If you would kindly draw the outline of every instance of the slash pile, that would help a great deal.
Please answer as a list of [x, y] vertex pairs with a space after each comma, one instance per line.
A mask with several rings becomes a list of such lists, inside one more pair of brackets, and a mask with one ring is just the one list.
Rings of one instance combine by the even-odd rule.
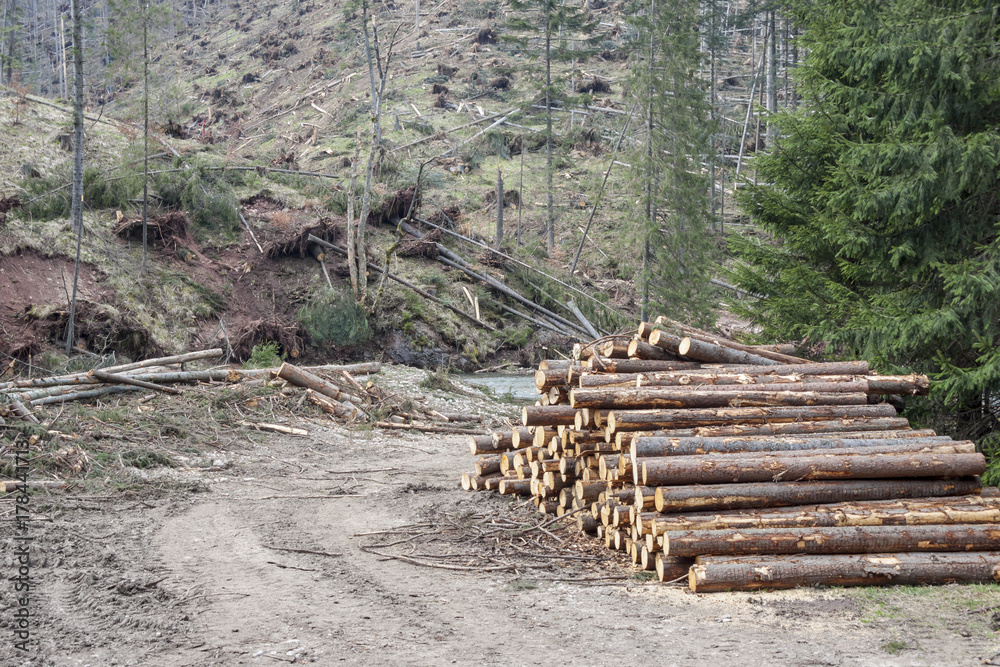
[[642, 323], [634, 337], [609, 337], [575, 347], [573, 361], [542, 361], [534, 378], [541, 400], [522, 411], [522, 428], [469, 438], [476, 472], [463, 475], [463, 488], [529, 496], [542, 514], [574, 514], [580, 530], [602, 539], [607, 547], [627, 552], [637, 567], [656, 571], [660, 581], [686, 580], [698, 592], [822, 585], [927, 584], [1000, 581], [1000, 494], [982, 487], [979, 478], [986, 461], [972, 443], [913, 428], [896, 412], [902, 396], [928, 393], [927, 377], [873, 375], [867, 362], [814, 363], [788, 354], [784, 346], [747, 346], [658, 319], [656, 324]]

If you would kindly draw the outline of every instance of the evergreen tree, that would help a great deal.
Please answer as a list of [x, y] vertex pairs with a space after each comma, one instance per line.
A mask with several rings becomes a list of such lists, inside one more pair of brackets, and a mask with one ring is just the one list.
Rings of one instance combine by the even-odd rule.
[[806, 57], [797, 74], [802, 108], [776, 114], [777, 143], [756, 160], [762, 186], [748, 189], [741, 201], [756, 221], [781, 242], [746, 237], [734, 243], [741, 262], [733, 274], [735, 281], [761, 298], [746, 305], [745, 312], [762, 326], [764, 339], [806, 338], [831, 344], [836, 353], [869, 358], [879, 370], [909, 369], [935, 374], [939, 414], [959, 434], [979, 438], [996, 429], [1000, 405], [1000, 161], [1000, 13], [992, 0], [889, 0], [883, 3], [847, 0], [837, 3], [800, 2], [793, 7]]
[[644, 9], [637, 11], [633, 22], [637, 30], [630, 94], [635, 108], [645, 117], [645, 134], [631, 160], [634, 189], [640, 196], [640, 205], [629, 209], [642, 257], [641, 285], [643, 318], [651, 314], [664, 314], [693, 323], [704, 324], [712, 307], [709, 300], [712, 241], [708, 229], [711, 220], [708, 165], [711, 148], [712, 125], [707, 83], [697, 76], [703, 59], [699, 49], [702, 19], [698, 0], [648, 0]]

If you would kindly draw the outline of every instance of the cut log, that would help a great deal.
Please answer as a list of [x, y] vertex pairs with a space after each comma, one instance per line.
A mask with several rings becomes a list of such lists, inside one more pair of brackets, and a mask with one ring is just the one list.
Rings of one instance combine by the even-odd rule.
[[685, 455], [701, 455], [715, 453], [754, 452], [767, 452], [799, 450], [834, 449], [832, 450], [898, 446], [910, 448], [951, 443], [957, 442], [946, 436], [936, 436], [920, 438], [827, 438], [820, 437], [808, 438], [782, 437], [732, 438], [708, 438], [692, 437], [672, 438], [643, 436], [633, 439], [630, 446], [631, 458]]
[[574, 360], [564, 359], [551, 359], [539, 361], [538, 369], [543, 370], [552, 370], [567, 369], [573, 365], [578, 365]]
[[[793, 435], [806, 436], [824, 434], [864, 433], [866, 437], [873, 437], [886, 431], [894, 431], [897, 437], [905, 437], [902, 430], [910, 427], [907, 419], [896, 417], [882, 418], [864, 417], [856, 419], [823, 420], [800, 422], [768, 423], [752, 425], [738, 424], [693, 428], [689, 434], [707, 437], [733, 436], [738, 435], [749, 436], [772, 435]], [[934, 434], [925, 430], [918, 432], [924, 434]], [[662, 432], [668, 435], [675, 432]]]
[[629, 343], [626, 351], [628, 358], [643, 360], [678, 360], [675, 355], [660, 347], [651, 344], [643, 340], [637, 339], [632, 339]]
[[[680, 356], [708, 363], [718, 363], [722, 364], [772, 366], [780, 365], [780, 362], [749, 352], [719, 345], [688, 337], [684, 337], [680, 341], [677, 348], [677, 352]], [[658, 332], [653, 332], [650, 337], [650, 343], [657, 344], [653, 339]]]
[[627, 411], [614, 410], [608, 415], [607, 422], [612, 433], [622, 430], [646, 430], [736, 424], [772, 424], [777, 422], [826, 421], [834, 419], [846, 419], [892, 417], [896, 416], [895, 408], [888, 404], [872, 405], [779, 407], [719, 408], [707, 409]]
[[277, 377], [285, 380], [291, 384], [312, 390], [340, 403], [352, 403], [360, 412], [360, 405], [364, 404], [360, 398], [344, 392], [337, 386], [310, 372], [284, 362], [276, 373]]
[[[515, 448], [514, 439], [514, 430], [510, 431], [494, 432], [492, 435], [494, 446], [497, 451], [503, 451], [509, 449]], [[516, 429], [518, 436], [518, 444], [521, 449], [532, 445], [532, 432], [527, 428], [521, 426]]]
[[745, 352], [756, 356], [763, 357], [780, 364], [803, 364], [810, 363], [809, 360], [794, 356], [770, 349], [766, 346], [754, 346], [742, 344], [734, 341], [717, 337], [711, 337], [705, 336], [695, 333], [686, 333], [685, 335], [693, 341], [698, 341], [714, 345], [732, 350]]
[[901, 552], [937, 552], [992, 551], [1000, 547], [1000, 524], [983, 524], [979, 525], [954, 525], [862, 526], [772, 529], [751, 529], [736, 531], [694, 530], [665, 533], [664, 555], [691, 557], [702, 555], [730, 555], [735, 556], [773, 554], [847, 554]]
[[669, 373], [636, 374], [636, 387], [700, 386], [712, 385], [719, 391], [748, 389], [757, 390], [793, 390], [798, 386], [807, 386], [809, 391], [861, 391], [874, 394], [894, 394], [925, 395], [929, 389], [929, 379], [923, 375], [891, 376], [768, 374], [753, 374], [675, 372]]
[[870, 369], [867, 361], [855, 361], [853, 362], [832, 362], [760, 366], [756, 365], [713, 365], [705, 364], [695, 368], [671, 370], [639, 369], [630, 372], [644, 373], [653, 381], [659, 376], [668, 376], [682, 370], [684, 375], [713, 377], [748, 376], [747, 381], [750, 377], [759, 375], [772, 376], [867, 376]]
[[632, 388], [636, 386], [637, 380], [643, 375], [638, 373], [617, 373], [613, 374], [605, 373], [594, 373], [587, 371], [580, 375], [579, 382], [579, 386], [588, 388], [599, 387], [609, 387]]
[[573, 425], [577, 411], [573, 408], [568, 406], [525, 406], [522, 410], [522, 422], [524, 426], [543, 426]]
[[658, 487], [655, 492], [655, 508], [659, 512], [721, 511], [844, 502], [966, 495], [980, 493], [982, 487], [978, 478], [944, 480], [932, 479], [897, 479], [802, 482], [777, 482]]
[[506, 447], [501, 449], [495, 444], [492, 435], [477, 435], [475, 436], [470, 436], [469, 441], [470, 453], [473, 455], [493, 453], [505, 451], [511, 447]]
[[673, 355], [680, 355], [680, 349], [682, 338], [659, 329], [651, 331], [648, 337], [648, 343], [652, 346], [660, 349]]
[[604, 373], [636, 373], [665, 372], [700, 369], [703, 365], [697, 362], [645, 360], [631, 359], [601, 359], [597, 357], [593, 357], [588, 360], [587, 367], [592, 371], [598, 371]]
[[1000, 499], [983, 498], [979, 496], [949, 496], [938, 498], [896, 499], [890, 500], [796, 506], [791, 508], [747, 511], [733, 511], [718, 513], [704, 512], [681, 514], [656, 514], [644, 519], [640, 527], [642, 532], [657, 535], [670, 531], [704, 530], [729, 531], [760, 529], [868, 526], [983, 524], [1000, 523]]
[[[715, 465], [724, 466], [729, 462], [736, 461], [752, 464], [757, 461], [762, 465], [778, 458], [810, 458], [818, 460], [840, 457], [849, 462], [859, 456], [945, 455], [960, 454], [974, 454], [976, 450], [974, 442], [969, 441], [953, 441], [948, 443], [912, 444], [901, 444], [886, 446], [875, 445], [866, 447], [828, 449], [811, 449], [741, 452], [721, 452], [708, 455], [693, 455], [712, 460]], [[646, 457], [634, 458], [629, 454], [618, 458], [618, 468], [621, 475], [633, 478], [633, 483], [638, 483], [638, 475], [647, 462], [656, 465], [658, 461], [683, 459], [687, 457]]]
[[899, 553], [855, 555], [742, 557], [738, 558], [720, 556], [700, 557], [690, 569], [689, 584], [691, 590], [699, 593], [731, 590], [782, 589], [805, 586], [935, 585], [951, 583], [994, 583], [1000, 580], [1000, 551], [969, 553]]
[[545, 392], [554, 387], [560, 386], [564, 386], [568, 384], [568, 375], [572, 367], [567, 369], [547, 370], [539, 370], [535, 372], [534, 379], [536, 388], [540, 393]]
[[639, 409], [670, 409], [674, 410], [696, 408], [840, 405], [866, 405], [868, 401], [867, 394], [854, 392], [774, 391], [744, 390], [736, 391], [704, 391], [670, 388], [613, 389], [598, 388], [575, 388], [570, 393], [570, 404], [572, 408]]
[[127, 375], [111, 373], [98, 369], [91, 371], [94, 377], [95, 377], [103, 382], [117, 384], [126, 384], [176, 395], [181, 393], [179, 390], [134, 378]]
[[658, 551], [655, 555], [655, 569], [657, 573], [658, 581], [663, 582], [675, 581], [688, 575], [691, 567], [694, 563], [693, 559], [665, 556]]
[[606, 358], [613, 359], [625, 359], [629, 358], [629, 346], [631, 339], [624, 337], [614, 337], [601, 344], [598, 348], [601, 355]]
[[772, 481], [798, 481], [840, 479], [878, 479], [920, 477], [957, 477], [979, 475], [985, 471], [985, 457], [980, 453], [969, 454], [859, 455], [841, 457], [835, 456], [808, 456], [800, 457], [780, 456], [762, 457], [758, 460], [725, 456], [689, 456], [646, 459], [642, 462], [641, 479], [644, 486], [767, 482]]
[[513, 479], [505, 478], [500, 481], [498, 488], [498, 492], [502, 495], [531, 495], [530, 484], [532, 480], [522, 479]]
[[306, 388], [306, 395], [310, 401], [326, 412], [340, 418], [348, 420], [352, 420], [357, 417], [360, 413], [357, 407], [350, 403], [341, 403], [325, 395], [318, 392], [311, 388]]

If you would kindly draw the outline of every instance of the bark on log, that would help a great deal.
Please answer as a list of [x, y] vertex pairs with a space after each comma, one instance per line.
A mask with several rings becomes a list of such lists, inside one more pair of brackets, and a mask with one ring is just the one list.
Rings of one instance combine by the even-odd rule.
[[511, 447], [505, 447], [501, 449], [495, 444], [491, 435], [478, 435], [474, 436], [470, 436], [469, 441], [470, 452], [472, 455], [496, 453], [505, 451]]
[[978, 525], [959, 525], [861, 526], [771, 529], [751, 529], [736, 531], [693, 530], [665, 533], [664, 553], [671, 556], [692, 557], [703, 555], [726, 555], [737, 556], [775, 554], [844, 554], [906, 552], [949, 552], [992, 551], [1000, 547], [1000, 524], [982, 524]]
[[539, 370], [535, 372], [534, 379], [536, 388], [540, 393], [545, 392], [555, 387], [568, 385], [568, 375], [572, 367], [567, 369], [547, 370]]
[[697, 362], [675, 361], [666, 360], [662, 361], [652, 360], [624, 359], [601, 359], [597, 357], [591, 357], [586, 364], [591, 371], [598, 371], [604, 373], [637, 373], [664, 372], [688, 370], [702, 369], [702, 364]]
[[[688, 337], [684, 337], [678, 345], [677, 352], [680, 356], [708, 363], [737, 364], [768, 366], [781, 365], [780, 362], [749, 352], [719, 345]], [[659, 332], [654, 332], [650, 337], [650, 342], [656, 344], [653, 338]]]
[[532, 426], [546, 426], [573, 425], [576, 414], [576, 409], [568, 406], [525, 406], [522, 410], [522, 424], [527, 427]]
[[695, 333], [686, 333], [686, 336], [693, 341], [699, 341], [736, 351], [740, 351], [763, 357], [780, 364], [803, 364], [810, 363], [809, 360], [794, 356], [770, 349], [766, 346], [756, 346], [746, 345], [733, 341], [716, 337], [711, 337], [705, 336]]
[[26, 406], [22, 404], [20, 400], [14, 399], [9, 403], [8, 408], [10, 413], [20, 418], [36, 424], [40, 423], [37, 418]]
[[[856, 419], [822, 420], [804, 422], [770, 423], [753, 425], [739, 424], [692, 428], [689, 435], [712, 437], [728, 436], [795, 435], [805, 436], [821, 434], [865, 433], [865, 437], [878, 437], [874, 434], [889, 431], [897, 433], [896, 437], [906, 437], [901, 435], [903, 429], [909, 428], [908, 419], [898, 417], [882, 418], [867, 417]], [[676, 431], [661, 431], [663, 435], [680, 434]], [[928, 434], [926, 430], [919, 433]]]
[[[808, 386], [811, 391], [861, 391], [874, 394], [894, 394], [925, 395], [929, 389], [929, 379], [922, 375], [890, 376], [831, 375], [768, 374], [763, 375], [719, 373], [674, 372], [670, 373], [637, 374], [636, 387], [659, 387], [715, 385], [714, 389], [719, 391], [732, 390], [736, 387], [761, 391], [763, 386], [772, 387], [779, 386], [784, 390], [793, 390], [797, 386]], [[856, 386], [858, 389], [846, 389], [845, 386]]]
[[772, 365], [768, 366], [750, 365], [704, 364], [692, 369], [662, 370], [651, 369], [631, 371], [647, 374], [652, 381], [658, 376], [680, 375], [699, 376], [748, 376], [745, 381], [755, 376], [808, 376], [867, 376], [870, 369], [867, 361], [855, 361], [853, 362], [831, 362], [800, 364]]
[[570, 404], [572, 408], [637, 409], [686, 409], [732, 407], [803, 406], [834, 405], [866, 405], [868, 401], [867, 394], [856, 392], [772, 391], [747, 390], [727, 391], [703, 391], [672, 388], [613, 389], [595, 388], [575, 388], [570, 393]]
[[[492, 435], [494, 446], [497, 451], [503, 451], [509, 449], [515, 448], [514, 441], [514, 430], [510, 431], [494, 432]], [[519, 448], [524, 448], [532, 445], [532, 432], [527, 428], [519, 426], [516, 430], [518, 434], [518, 442]]]
[[311, 388], [307, 388], [305, 393], [309, 400], [326, 412], [342, 419], [351, 420], [355, 419], [360, 413], [357, 407], [350, 403], [341, 403], [338, 401], [318, 392]]
[[629, 346], [631, 339], [624, 337], [615, 337], [601, 344], [598, 348], [603, 357], [611, 359], [625, 359], [629, 358]]
[[682, 514], [656, 514], [643, 519], [640, 529], [644, 534], [659, 535], [669, 531], [706, 530], [726, 530], [831, 527], [874, 525], [878, 526], [976, 524], [1000, 523], [1000, 499], [983, 498], [979, 496], [950, 496], [937, 498], [900, 499], [799, 506], [783, 509], [732, 511], [719, 513], [705, 512]]
[[578, 365], [574, 360], [564, 359], [550, 359], [540, 361], [538, 365], [538, 370], [553, 370], [566, 369], [573, 365]]
[[641, 467], [641, 479], [644, 486], [658, 486], [696, 484], [744, 483], [775, 481], [798, 481], [838, 479], [878, 479], [920, 477], [957, 477], [979, 475], [985, 471], [985, 457], [980, 453], [973, 454], [857, 455], [847, 457], [827, 456], [788, 457], [784, 456], [761, 457], [759, 460], [718, 456], [699, 456], [665, 457], [644, 460]]
[[692, 591], [701, 593], [730, 590], [786, 589], [801, 586], [820, 586], [919, 585], [957, 583], [991, 583], [1000, 581], [1000, 551], [969, 553], [898, 553], [855, 555], [743, 557], [700, 557], [690, 569], [689, 586]]
[[107, 371], [96, 369], [90, 372], [102, 382], [114, 384], [126, 384], [176, 395], [182, 393], [177, 389], [156, 384], [125, 375], [105, 372]]
[[675, 581], [687, 575], [694, 563], [693, 559], [665, 556], [660, 552], [655, 553], [655, 566], [658, 581], [663, 582]]
[[351, 403], [360, 411], [360, 406], [364, 402], [359, 398], [342, 391], [339, 387], [308, 371], [299, 368], [291, 364], [283, 363], [276, 373], [276, 377], [283, 379], [291, 384], [308, 389], [328, 397], [334, 401], [341, 403]]
[[139, 391], [141, 388], [130, 385], [102, 385], [100, 387], [72, 393], [67, 393], [35, 399], [30, 402], [30, 406], [38, 406], [94, 398], [116, 393], [121, 393], [135, 391]]
[[683, 339], [681, 337], [671, 334], [659, 329], [651, 331], [647, 340], [650, 345], [663, 350], [673, 355], [680, 355], [680, 348]]
[[607, 423], [612, 433], [622, 430], [644, 430], [741, 424], [770, 424], [778, 422], [825, 421], [836, 419], [846, 419], [892, 417], [896, 416], [895, 408], [888, 404], [871, 405], [782, 407], [715, 408], [711, 409], [629, 411], [614, 410], [609, 413]]
[[637, 339], [632, 339], [629, 343], [626, 351], [628, 358], [643, 360], [678, 360], [675, 355], [660, 347], [651, 344], [643, 340]]
[[701, 455], [714, 453], [757, 452], [828, 449], [834, 450], [897, 446], [910, 448], [923, 446], [947, 444], [957, 442], [946, 436], [937, 436], [921, 438], [803, 438], [785, 437], [763, 438], [704, 438], [694, 437], [672, 438], [646, 436], [632, 439], [629, 450], [632, 458], [684, 455]]
[[807, 482], [777, 482], [658, 487], [655, 492], [655, 507], [659, 513], [672, 513], [699, 511], [721, 511], [844, 502], [967, 495], [980, 493], [982, 487], [978, 478], [958, 479], [909, 479], [853, 480]]

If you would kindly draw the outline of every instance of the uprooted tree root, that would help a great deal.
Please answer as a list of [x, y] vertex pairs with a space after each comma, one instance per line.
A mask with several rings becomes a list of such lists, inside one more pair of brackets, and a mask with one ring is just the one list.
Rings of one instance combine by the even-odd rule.
[[292, 358], [298, 358], [304, 349], [304, 341], [299, 331], [299, 324], [273, 317], [271, 318], [254, 320], [238, 324], [230, 335], [231, 352], [234, 358], [243, 361], [250, 358], [254, 347], [261, 344], [276, 343], [285, 354]]

